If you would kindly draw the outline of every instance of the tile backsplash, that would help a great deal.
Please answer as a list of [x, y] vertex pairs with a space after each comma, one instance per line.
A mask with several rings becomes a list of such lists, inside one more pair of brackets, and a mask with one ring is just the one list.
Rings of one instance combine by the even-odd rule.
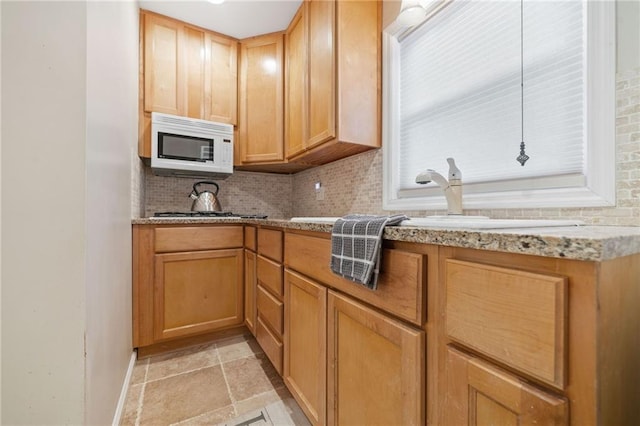
[[[291, 218], [291, 200], [292, 176], [261, 173], [236, 172], [225, 180], [214, 180], [220, 187], [218, 196], [223, 210], [243, 214], [265, 214], [274, 219]], [[154, 212], [167, 211], [189, 211], [193, 200], [187, 196], [191, 193], [194, 183], [205, 179], [192, 179], [157, 176], [153, 175], [149, 167], [145, 167], [145, 202], [144, 217], [152, 216]], [[214, 186], [209, 186], [209, 190], [214, 190]], [[203, 185], [203, 189], [208, 189]]]
[[[272, 218], [288, 218], [294, 216], [340, 216], [350, 213], [391, 214], [382, 209], [382, 150], [374, 150], [292, 175], [283, 175], [245, 172], [236, 172], [226, 180], [220, 181], [220, 198], [223, 209], [239, 213], [263, 213]], [[640, 226], [640, 68], [617, 74], [616, 173], [617, 204], [613, 207], [587, 208], [465, 210], [466, 214], [485, 215], [498, 218], [561, 218], [582, 220], [589, 224]], [[143, 188], [138, 190], [144, 198], [144, 215], [148, 216], [157, 211], [190, 210], [191, 200], [187, 197], [195, 180], [190, 179], [159, 177], [155, 176], [145, 166]], [[316, 200], [315, 182], [320, 182], [324, 190], [324, 200]], [[412, 216], [445, 213], [442, 211], [410, 211], [405, 213]]]

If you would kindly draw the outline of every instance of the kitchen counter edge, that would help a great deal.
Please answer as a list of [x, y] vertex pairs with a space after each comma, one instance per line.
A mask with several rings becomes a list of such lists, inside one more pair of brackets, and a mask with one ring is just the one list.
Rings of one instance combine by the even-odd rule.
[[[598, 226], [583, 226], [479, 230], [463, 229], [450, 230], [421, 227], [387, 226], [382, 237], [387, 240], [439, 245], [560, 258], [587, 261], [603, 261], [640, 253], [640, 227]], [[241, 224], [330, 233], [333, 225], [308, 222], [294, 222], [278, 219], [206, 218], [133, 218], [132, 225]]]

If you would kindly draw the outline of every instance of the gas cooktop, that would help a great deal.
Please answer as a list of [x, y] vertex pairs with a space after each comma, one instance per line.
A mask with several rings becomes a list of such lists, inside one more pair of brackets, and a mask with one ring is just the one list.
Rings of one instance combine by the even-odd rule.
[[220, 218], [233, 218], [260, 219], [265, 219], [269, 216], [262, 214], [238, 214], [230, 212], [203, 211], [190, 211], [188, 212], [160, 212], [154, 213], [153, 217], [158, 218], [192, 217]]

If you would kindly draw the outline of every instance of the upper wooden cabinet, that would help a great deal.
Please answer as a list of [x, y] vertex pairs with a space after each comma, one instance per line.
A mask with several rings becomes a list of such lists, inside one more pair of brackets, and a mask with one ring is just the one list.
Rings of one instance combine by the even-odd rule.
[[305, 104], [307, 83], [306, 61], [307, 43], [306, 3], [303, 3], [294, 17], [285, 35], [285, 68], [286, 72], [285, 85], [285, 129], [286, 153], [287, 157], [292, 157], [304, 151], [306, 144], [306, 128], [307, 104]]
[[238, 43], [235, 39], [219, 35], [182, 22], [146, 11], [141, 11], [140, 28], [140, 89], [139, 152], [140, 157], [149, 158], [151, 154], [150, 138], [151, 112], [158, 112], [237, 125], [237, 90], [238, 82], [237, 73]]
[[286, 108], [287, 123], [285, 136], [287, 158], [291, 161], [317, 165], [326, 163], [380, 146], [380, 117], [381, 105], [380, 90], [381, 46], [381, 3], [376, 1], [306, 0], [287, 31]]
[[284, 44], [283, 35], [278, 33], [249, 38], [241, 42], [240, 113], [239, 137], [240, 157], [241, 164], [254, 163], [275, 162], [284, 160], [283, 141], [283, 128], [284, 124], [283, 109], [283, 74]]
[[314, 0], [307, 2], [308, 18], [308, 52], [306, 57], [308, 77], [308, 114], [306, 118], [308, 132], [306, 136], [305, 148], [310, 148], [320, 143], [327, 141], [336, 137], [335, 121], [336, 117], [336, 107], [335, 103], [336, 95], [336, 2]]
[[244, 169], [272, 172], [294, 172], [356, 154], [380, 146], [381, 86], [381, 1], [305, 0], [284, 34], [276, 33], [249, 38], [240, 42], [240, 64], [238, 64], [238, 41], [182, 22], [146, 11], [140, 11], [140, 32], [139, 155], [145, 159], [151, 156], [151, 111], [238, 125], [234, 165]]
[[184, 111], [183, 101], [183, 85], [178, 83], [184, 79], [183, 74], [184, 70], [180, 63], [180, 46], [182, 42], [182, 24], [174, 20], [155, 15], [144, 14], [142, 32], [144, 51], [144, 77], [143, 81], [144, 92], [143, 103], [145, 112], [159, 112], [178, 115]]
[[204, 118], [207, 120], [237, 125], [237, 120], [238, 58], [238, 42], [232, 39], [212, 34], [206, 34], [205, 43]]

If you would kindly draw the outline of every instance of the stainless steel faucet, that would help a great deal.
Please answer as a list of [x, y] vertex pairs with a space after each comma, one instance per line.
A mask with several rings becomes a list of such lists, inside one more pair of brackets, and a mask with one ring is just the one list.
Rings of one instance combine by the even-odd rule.
[[421, 184], [426, 184], [432, 181], [441, 187], [446, 197], [448, 209], [447, 214], [450, 215], [462, 215], [462, 189], [461, 172], [457, 167], [453, 158], [446, 158], [449, 166], [448, 182], [442, 175], [431, 169], [429, 169], [417, 175], [415, 182]]

